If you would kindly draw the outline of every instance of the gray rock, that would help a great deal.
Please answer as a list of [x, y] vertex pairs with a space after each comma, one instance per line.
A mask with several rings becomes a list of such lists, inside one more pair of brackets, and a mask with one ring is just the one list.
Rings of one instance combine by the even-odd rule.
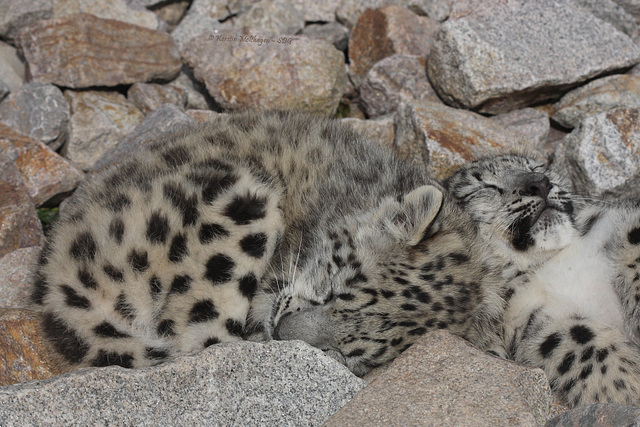
[[66, 140], [68, 136], [68, 124], [70, 116], [69, 107], [61, 91], [55, 85], [35, 82], [31, 82], [21, 87], [17, 92], [13, 92], [0, 103], [0, 122], [18, 131], [41, 141], [54, 150], [58, 149]]
[[364, 382], [321, 351], [301, 342], [292, 341], [286, 342], [273, 341], [265, 344], [246, 342], [215, 345], [195, 355], [182, 357], [155, 367], [136, 370], [128, 370], [117, 367], [83, 369], [50, 379], [0, 387], [0, 424], [6, 426], [51, 424], [58, 425], [152, 425], [175, 426], [195, 425], [212, 426], [229, 425], [250, 426], [319, 426], [364, 386]]
[[611, 24], [620, 31], [626, 34], [633, 39], [638, 36], [638, 25], [634, 17], [626, 12], [622, 7], [611, 0], [575, 0], [577, 3], [586, 8], [597, 17]]
[[336, 22], [333, 22], [325, 24], [312, 24], [308, 25], [302, 30], [301, 34], [312, 39], [320, 40], [324, 40], [334, 45], [335, 48], [343, 52], [346, 52], [348, 46], [349, 30], [342, 25]]
[[388, 114], [396, 110], [402, 101], [411, 99], [440, 102], [435, 90], [431, 86], [426, 75], [426, 58], [410, 55], [392, 55], [376, 63], [368, 72], [360, 88], [361, 103], [367, 114], [371, 117]]
[[339, 120], [343, 123], [350, 127], [355, 131], [362, 134], [370, 139], [372, 143], [381, 143], [389, 148], [393, 148], [395, 139], [394, 120], [392, 116], [386, 116], [374, 119], [366, 120], [354, 118], [346, 118]]
[[325, 0], [319, 1], [297, 0], [291, 0], [292, 4], [298, 11], [305, 22], [326, 22], [328, 23], [335, 22], [336, 18], [336, 10], [340, 5], [342, 0]]
[[364, 11], [368, 9], [376, 9], [386, 5], [397, 5], [402, 6], [421, 16], [426, 16], [437, 21], [442, 22], [448, 18], [451, 7], [451, 0], [355, 0], [342, 0], [341, 4], [336, 10], [336, 16], [339, 22], [343, 23], [349, 29], [353, 28]]
[[22, 308], [26, 307], [30, 304], [29, 299], [31, 291], [33, 276], [33, 272], [39, 258], [40, 251], [40, 247], [27, 247], [18, 249], [0, 258], [0, 308]]
[[205, 83], [208, 91], [218, 105], [227, 110], [233, 110], [250, 108], [259, 109], [289, 109], [315, 112], [329, 115], [334, 114], [342, 97], [346, 81], [346, 73], [343, 54], [327, 42], [299, 37], [255, 37], [251, 35], [228, 34], [223, 37], [210, 40], [197, 38], [192, 40], [183, 51], [183, 60], [194, 69], [195, 78]]
[[125, 156], [139, 149], [143, 144], [151, 142], [161, 138], [165, 133], [176, 132], [195, 122], [192, 118], [188, 116], [176, 106], [171, 104], [164, 104], [154, 111], [145, 117], [143, 121], [128, 134], [113, 148], [109, 151], [96, 162], [93, 167], [94, 172], [112, 163], [120, 160]]
[[247, 11], [239, 16], [234, 23], [234, 27], [241, 30], [246, 33], [269, 33], [277, 36], [288, 35], [293, 35], [300, 31], [304, 26], [304, 22], [299, 12], [294, 7], [290, 0], [261, 0], [256, 3]]
[[547, 141], [550, 130], [550, 123], [548, 114], [540, 109], [528, 108], [516, 110], [492, 117], [492, 120], [532, 141], [537, 146], [539, 146]]
[[406, 8], [396, 5], [387, 5], [379, 9], [365, 11], [360, 17], [353, 29], [349, 42], [349, 58], [350, 62], [349, 75], [355, 86], [359, 87], [367, 73], [375, 63], [394, 54], [414, 55], [425, 58], [427, 57], [440, 26], [438, 22], [427, 17], [417, 15]]
[[167, 85], [163, 85], [152, 83], [136, 83], [129, 88], [127, 94], [127, 98], [145, 114], [153, 111], [163, 104], [172, 104], [177, 106], [181, 109], [185, 108], [187, 97], [186, 93], [180, 89]]
[[[20, 174], [10, 157], [6, 158], [0, 155], [0, 225], [0, 258], [20, 248], [38, 246], [44, 244], [44, 236], [41, 224], [37, 216], [35, 208]], [[8, 151], [2, 147], [6, 142], [0, 141], [3, 154]]]
[[485, 354], [466, 341], [445, 331], [435, 331], [427, 334], [394, 361], [387, 371], [381, 374], [325, 423], [325, 427], [394, 426], [446, 426], [450, 425], [467, 426], [488, 426], [511, 425], [530, 426], [543, 425], [548, 415], [551, 401], [551, 391], [543, 370], [528, 367]]
[[515, 0], [505, 3], [476, 2], [470, 6], [470, 13], [444, 23], [431, 52], [428, 63], [428, 75], [433, 86], [447, 104], [489, 113], [503, 113], [556, 97], [571, 86], [601, 74], [633, 66], [640, 61], [640, 48], [627, 36], [569, 0]]
[[131, 132], [142, 120], [144, 115], [134, 104], [125, 98], [122, 94], [115, 92], [87, 91], [73, 91], [69, 90], [64, 93], [71, 105], [72, 113], [70, 124], [70, 136], [64, 152], [65, 156], [84, 170], [88, 170], [110, 150], [118, 144], [124, 136]]
[[182, 20], [178, 26], [171, 32], [171, 36], [173, 39], [180, 52], [182, 52], [187, 43], [195, 37], [200, 36], [206, 39], [211, 35], [214, 35], [226, 28], [215, 19], [205, 15], [194, 13], [190, 11]]
[[0, 101], [1, 101], [9, 94], [10, 90], [9, 86], [3, 81], [0, 78]]
[[243, 13], [251, 7], [255, 0], [193, 0], [190, 8], [188, 14], [194, 14], [209, 17], [221, 21], [225, 20], [233, 15], [238, 15]]
[[555, 104], [552, 119], [568, 128], [575, 128], [585, 117], [610, 110], [619, 107], [629, 107], [636, 108], [640, 107], [640, 75], [614, 75], [592, 81], [588, 84], [568, 93]]
[[640, 22], [640, 0], [614, 0], [617, 4], [623, 8], [626, 12], [635, 18], [636, 22]]
[[143, 8], [140, 10], [130, 7], [125, 0], [111, 0], [107, 1], [99, 0], [52, 0], [53, 4], [53, 17], [58, 18], [78, 13], [89, 13], [100, 18], [107, 19], [112, 19], [128, 23], [155, 30], [159, 28], [160, 22], [154, 13]]
[[575, 426], [592, 427], [631, 426], [636, 426], [640, 424], [640, 408], [610, 404], [593, 404], [576, 408], [565, 412], [547, 421], [544, 427], [571, 427]]
[[16, 50], [14, 47], [0, 41], [0, 80], [7, 84], [11, 92], [17, 91], [24, 84], [25, 74], [25, 66], [19, 58]]
[[0, 0], [0, 9], [2, 12], [0, 15], [0, 38], [4, 39], [13, 40], [21, 28], [28, 26], [40, 20], [51, 18], [53, 14], [53, 6], [51, 0]]
[[433, 177], [441, 179], [449, 175], [460, 164], [484, 155], [513, 150], [535, 150], [532, 142], [492, 120], [476, 113], [449, 107], [441, 103], [422, 101], [413, 101], [402, 104], [395, 115], [395, 124], [396, 132], [394, 149], [402, 158], [423, 164], [427, 164]]
[[171, 85], [183, 91], [186, 95], [186, 109], [197, 109], [206, 110], [214, 107], [213, 102], [209, 96], [204, 85], [196, 80], [191, 71], [187, 66], [183, 66], [180, 73], [176, 79], [169, 83]]
[[167, 31], [171, 32], [179, 23], [184, 16], [191, 3], [190, 0], [180, 0], [170, 3], [165, 3], [153, 8], [152, 12], [161, 20], [167, 24]]
[[596, 195], [606, 191], [615, 191], [616, 187], [624, 186], [627, 180], [640, 173], [640, 109], [624, 108], [619, 108], [610, 111], [585, 118], [570, 134], [561, 141], [561, 147], [564, 152], [564, 165], [569, 173], [577, 194], [585, 194]]

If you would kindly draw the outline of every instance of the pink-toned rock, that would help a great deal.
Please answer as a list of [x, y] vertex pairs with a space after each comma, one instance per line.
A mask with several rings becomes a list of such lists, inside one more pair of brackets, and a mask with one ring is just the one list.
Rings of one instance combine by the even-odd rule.
[[64, 92], [71, 105], [72, 113], [70, 124], [70, 136], [64, 152], [65, 156], [84, 170], [90, 169], [107, 152], [114, 147], [131, 131], [140, 123], [144, 116], [138, 108], [123, 95], [117, 92], [97, 91], [74, 91], [68, 90]]
[[[28, 194], [28, 190], [23, 181], [21, 176], [12, 159], [0, 157], [0, 258], [22, 247], [39, 246], [44, 243], [44, 235], [32, 201]], [[10, 145], [5, 141], [0, 140], [0, 148]]]
[[0, 387], [20, 382], [45, 379], [60, 374], [47, 357], [47, 351], [40, 338], [38, 317], [36, 313], [28, 310], [18, 309], [0, 309], [0, 360], [4, 362], [0, 364]]
[[107, 1], [101, 0], [53, 0], [53, 18], [58, 18], [79, 13], [88, 13], [103, 19], [111, 19], [136, 25], [154, 30], [159, 29], [160, 22], [153, 12], [147, 10], [143, 7], [136, 9], [131, 7], [126, 0], [111, 0]]
[[0, 123], [0, 139], [9, 143], [15, 148], [17, 155], [15, 164], [24, 182], [28, 194], [35, 205], [39, 206], [58, 195], [72, 190], [83, 180], [83, 174], [80, 169], [42, 143], [16, 131]]
[[404, 7], [394, 5], [390, 5], [374, 10], [367, 10], [361, 15], [353, 29], [349, 42], [350, 76], [357, 88], [366, 74], [376, 62], [394, 54], [415, 55], [426, 59], [440, 26], [438, 22], [426, 17], [416, 15]]
[[441, 103], [418, 101], [402, 104], [396, 114], [395, 125], [396, 123], [395, 149], [401, 157], [427, 165], [435, 178], [445, 178], [460, 164], [484, 155], [516, 149], [533, 148], [532, 143], [523, 136], [511, 131], [488, 118], [472, 112], [449, 107]]
[[127, 93], [127, 98], [145, 114], [155, 110], [163, 104], [172, 104], [177, 106], [183, 110], [187, 101], [187, 96], [185, 92], [178, 88], [170, 85], [163, 85], [152, 83], [136, 83], [130, 87]]
[[327, 421], [325, 427], [396, 426], [431, 426], [464, 425], [493, 426], [503, 425], [526, 426], [544, 425], [549, 412], [551, 397], [550, 387], [542, 370], [528, 367], [485, 354], [466, 341], [445, 331], [437, 331], [425, 335], [395, 361], [388, 370], [381, 374]]
[[206, 84], [207, 89], [216, 102], [226, 110], [251, 109], [288, 109], [315, 112], [330, 115], [334, 114], [344, 91], [346, 80], [344, 55], [327, 42], [293, 37], [240, 35], [230, 33], [220, 34], [210, 37], [196, 37], [189, 42], [183, 52], [183, 58], [188, 65], [193, 68], [195, 77]]
[[378, 116], [394, 112], [403, 100], [415, 99], [436, 102], [440, 101], [435, 91], [431, 86], [426, 75], [426, 59], [422, 57], [409, 55], [392, 55], [376, 63], [368, 72], [360, 88], [360, 94], [362, 105], [370, 117]]
[[27, 63], [27, 74], [30, 79], [72, 88], [83, 88], [95, 86], [113, 86], [153, 80], [170, 80], [178, 74], [181, 64], [177, 48], [169, 35], [120, 21], [98, 18], [89, 14], [81, 13], [39, 22], [21, 31], [17, 40]]
[[228, 114], [226, 113], [218, 113], [214, 111], [206, 110], [202, 110], [192, 109], [185, 112], [188, 116], [199, 122], [205, 122], [213, 120], [221, 115]]
[[347, 118], [341, 119], [341, 122], [352, 128], [352, 129], [370, 139], [372, 143], [380, 143], [392, 149], [394, 145], [395, 130], [394, 132], [394, 119], [390, 116], [369, 120], [365, 120], [354, 118]]
[[29, 298], [31, 291], [33, 272], [39, 258], [40, 247], [30, 247], [26, 248], [21, 248], [6, 255], [0, 259], [0, 308], [26, 308], [29, 304]]

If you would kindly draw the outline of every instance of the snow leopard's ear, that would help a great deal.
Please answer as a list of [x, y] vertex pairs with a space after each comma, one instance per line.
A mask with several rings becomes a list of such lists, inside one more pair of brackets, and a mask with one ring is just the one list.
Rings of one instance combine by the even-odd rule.
[[437, 187], [430, 185], [423, 185], [406, 194], [400, 202], [388, 200], [382, 203], [378, 212], [381, 224], [392, 236], [410, 246], [415, 246], [429, 234], [429, 230], [442, 206], [443, 194]]

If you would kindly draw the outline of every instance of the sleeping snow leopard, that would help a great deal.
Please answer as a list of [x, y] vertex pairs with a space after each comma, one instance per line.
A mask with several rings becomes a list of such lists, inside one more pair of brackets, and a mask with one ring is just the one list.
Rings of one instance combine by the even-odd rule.
[[556, 395], [572, 406], [597, 402], [640, 405], [640, 245], [640, 206], [629, 203], [613, 206], [602, 203], [586, 202], [568, 192], [566, 183], [542, 162], [515, 154], [485, 158], [463, 166], [444, 183], [459, 205], [473, 217], [489, 251], [508, 262], [511, 266], [504, 271], [507, 282], [507, 304], [504, 320], [504, 343], [510, 357], [520, 362], [540, 367], [544, 370]]
[[42, 331], [59, 363], [67, 367], [118, 365], [125, 367], [144, 367], [218, 343], [251, 338], [300, 339], [322, 349], [359, 375], [394, 358], [425, 332], [444, 327], [483, 348], [500, 354], [501, 339], [495, 331], [502, 304], [498, 280], [489, 272], [498, 270], [475, 244], [477, 240], [470, 219], [460, 211], [422, 169], [399, 161], [388, 149], [362, 138], [336, 121], [301, 114], [274, 112], [231, 115], [161, 138], [116, 165], [107, 168], [77, 190], [44, 246], [31, 299], [42, 311]]

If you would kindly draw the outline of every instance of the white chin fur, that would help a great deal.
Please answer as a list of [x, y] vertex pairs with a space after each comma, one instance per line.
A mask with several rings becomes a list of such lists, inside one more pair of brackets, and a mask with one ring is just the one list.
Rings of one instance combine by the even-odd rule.
[[564, 248], [570, 244], [578, 237], [578, 233], [567, 216], [566, 214], [556, 214], [557, 216], [550, 218], [541, 219], [534, 226], [532, 230], [532, 236], [536, 242], [533, 251], [540, 252], [552, 251]]

